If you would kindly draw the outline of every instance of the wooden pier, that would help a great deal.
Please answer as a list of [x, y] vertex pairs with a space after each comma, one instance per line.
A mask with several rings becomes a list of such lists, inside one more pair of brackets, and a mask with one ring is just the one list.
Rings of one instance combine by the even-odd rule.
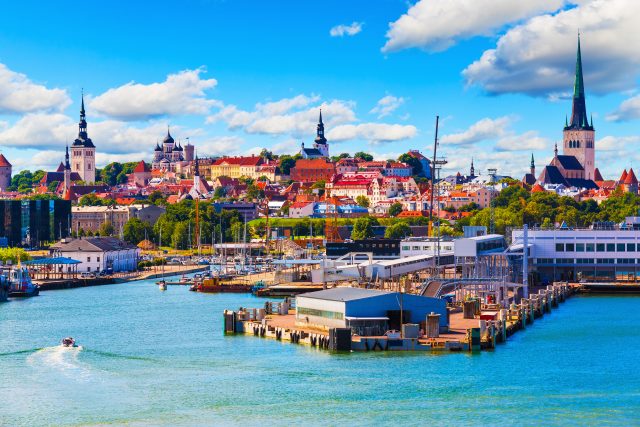
[[224, 334], [244, 334], [290, 342], [294, 344], [303, 344], [322, 349], [336, 351], [464, 351], [477, 352], [495, 348], [497, 344], [506, 341], [508, 337], [553, 310], [577, 291], [578, 287], [562, 283], [548, 286], [506, 308], [490, 304], [481, 304], [479, 300], [469, 300], [448, 309], [449, 326], [447, 331], [442, 332], [437, 328], [429, 328], [429, 319], [419, 325], [421, 333], [415, 338], [380, 336], [364, 336], [352, 335], [349, 328], [320, 329], [297, 326], [295, 322], [295, 310], [288, 299], [279, 303], [266, 302], [264, 308], [243, 308], [237, 311], [224, 310]]

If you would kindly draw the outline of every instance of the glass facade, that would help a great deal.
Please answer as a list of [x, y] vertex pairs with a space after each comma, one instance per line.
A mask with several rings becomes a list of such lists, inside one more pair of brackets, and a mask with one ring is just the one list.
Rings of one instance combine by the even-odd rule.
[[298, 315], [313, 316], [326, 318], [331, 319], [336, 319], [340, 320], [344, 319], [344, 313], [331, 311], [315, 309], [311, 308], [303, 307], [298, 307], [297, 310]]
[[6, 237], [10, 246], [38, 247], [50, 242], [54, 242], [62, 238], [68, 237], [71, 214], [71, 202], [63, 200], [0, 200], [0, 237]]

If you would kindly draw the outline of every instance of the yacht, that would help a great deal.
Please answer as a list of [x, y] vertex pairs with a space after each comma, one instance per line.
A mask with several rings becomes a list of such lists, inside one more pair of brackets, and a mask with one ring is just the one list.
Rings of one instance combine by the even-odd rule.
[[19, 265], [11, 269], [9, 273], [9, 288], [8, 297], [30, 297], [37, 296], [40, 290], [39, 286], [33, 284], [28, 271], [25, 267]]

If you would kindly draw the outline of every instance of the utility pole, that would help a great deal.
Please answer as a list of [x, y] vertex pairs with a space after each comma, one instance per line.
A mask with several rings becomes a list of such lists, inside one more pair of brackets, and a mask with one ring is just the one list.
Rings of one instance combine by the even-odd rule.
[[433, 217], [434, 188], [436, 163], [438, 140], [439, 116], [436, 116], [436, 122], [434, 142], [432, 163], [431, 178], [431, 184], [430, 188], [431, 192], [430, 199], [429, 220], [431, 226]]

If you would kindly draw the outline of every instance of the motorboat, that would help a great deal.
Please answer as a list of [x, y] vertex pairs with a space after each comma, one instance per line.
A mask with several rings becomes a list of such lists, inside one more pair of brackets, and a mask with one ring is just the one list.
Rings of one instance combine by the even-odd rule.
[[77, 346], [74, 339], [71, 337], [66, 337], [61, 340], [61, 345], [64, 347], [77, 347]]
[[9, 288], [8, 297], [31, 297], [39, 295], [40, 287], [32, 282], [31, 278], [27, 269], [19, 265], [10, 270], [9, 281]]

